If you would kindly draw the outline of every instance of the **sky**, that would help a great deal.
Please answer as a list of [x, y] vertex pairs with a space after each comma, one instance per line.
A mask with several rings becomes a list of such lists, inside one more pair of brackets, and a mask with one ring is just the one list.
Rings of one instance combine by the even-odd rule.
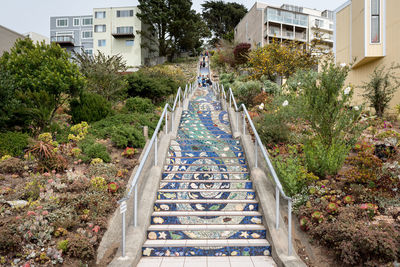
[[[66, 1], [58, 0], [2, 0], [2, 4], [0, 10], [0, 24], [19, 33], [35, 32], [49, 37], [49, 26], [50, 16], [89, 15], [94, 7], [107, 7], [130, 6], [134, 6], [138, 4], [138, 0], [70, 0]], [[273, 5], [290, 4], [323, 10], [328, 9], [333, 10], [348, 0], [262, 0], [259, 2], [264, 2]], [[237, 0], [224, 2], [234, 2], [241, 3], [249, 9], [254, 5], [255, 0]], [[201, 4], [206, 0], [192, 0], [194, 9], [201, 13]]]

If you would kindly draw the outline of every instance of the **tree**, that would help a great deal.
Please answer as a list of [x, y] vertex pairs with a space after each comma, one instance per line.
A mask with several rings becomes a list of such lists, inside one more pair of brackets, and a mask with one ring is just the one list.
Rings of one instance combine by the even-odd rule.
[[19, 101], [18, 107], [13, 112], [12, 117], [14, 118], [9, 124], [24, 126], [31, 125], [36, 130], [40, 130], [51, 122], [57, 110], [72, 97], [78, 94], [82, 89], [84, 85], [84, 79], [76, 65], [69, 60], [70, 56], [67, 52], [58, 45], [54, 43], [48, 45], [43, 42], [35, 44], [28, 38], [22, 40], [18, 40], [10, 52], [5, 52], [0, 59], [0, 72], [2, 77], [7, 77], [5, 82], [0, 85], [0, 89], [3, 93], [8, 90], [12, 97]]
[[111, 101], [115, 101], [121, 99], [125, 94], [127, 87], [127, 83], [124, 76], [120, 73], [126, 71], [127, 67], [125, 62], [120, 55], [107, 56], [99, 51], [95, 56], [91, 56], [85, 53], [75, 54], [75, 60], [78, 64], [82, 73], [87, 79], [87, 87], [89, 91], [96, 93]]
[[159, 56], [169, 56], [171, 57], [183, 50], [187, 51], [198, 48], [201, 44], [201, 39], [210, 35], [204, 23], [200, 18], [200, 15], [191, 9], [192, 5], [192, 0], [139, 0], [139, 5], [140, 13], [137, 15], [146, 26], [147, 24], [148, 32], [141, 32], [142, 36], [148, 40], [148, 42], [154, 42], [151, 38], [155, 39], [158, 46]]
[[281, 43], [275, 41], [265, 46], [249, 52], [249, 62], [252, 68], [251, 70], [253, 77], [258, 79], [263, 75], [272, 81], [275, 81], [278, 76], [288, 78], [299, 69], [309, 69], [313, 67], [317, 64], [317, 58], [308, 51], [299, 43], [292, 41]]
[[248, 55], [250, 51], [251, 45], [252, 44], [246, 43], [240, 43], [235, 47], [234, 52], [233, 50], [235, 60], [235, 64], [244, 64], [248, 62]]
[[400, 65], [396, 65], [392, 64], [387, 70], [385, 66], [380, 67], [376, 67], [373, 72], [370, 76], [370, 82], [364, 82], [363, 88], [365, 92], [363, 95], [368, 101], [371, 107], [374, 108], [378, 117], [382, 117], [390, 102], [394, 94], [400, 86], [400, 76], [395, 75], [395, 71], [400, 68]]
[[229, 41], [233, 41], [234, 34], [234, 29], [241, 19], [245, 16], [247, 12], [247, 8], [241, 4], [228, 2], [226, 3], [220, 0], [216, 1], [207, 1], [201, 5], [203, 10], [202, 15], [207, 25], [211, 30], [214, 35], [214, 38], [211, 42], [214, 44], [218, 43], [221, 39], [225, 39]]

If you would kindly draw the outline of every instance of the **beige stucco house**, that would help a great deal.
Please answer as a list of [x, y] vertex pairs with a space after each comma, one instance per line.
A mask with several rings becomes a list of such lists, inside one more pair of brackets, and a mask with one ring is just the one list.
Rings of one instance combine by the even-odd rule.
[[16, 32], [5, 27], [0, 25], [0, 56], [6, 51], [10, 51], [10, 50], [14, 45], [15, 41], [18, 39], [23, 39], [26, 37]]
[[[358, 104], [364, 101], [361, 95], [364, 92], [358, 87], [369, 80], [369, 76], [377, 66], [385, 65], [389, 66], [393, 63], [400, 63], [400, 1], [398, 0], [352, 0], [345, 3], [335, 10], [335, 40], [334, 45], [335, 59], [338, 64], [344, 63], [348, 64], [353, 62], [353, 65], [347, 81], [355, 87], [354, 101]], [[400, 92], [398, 90], [390, 104], [391, 108], [400, 103]]]

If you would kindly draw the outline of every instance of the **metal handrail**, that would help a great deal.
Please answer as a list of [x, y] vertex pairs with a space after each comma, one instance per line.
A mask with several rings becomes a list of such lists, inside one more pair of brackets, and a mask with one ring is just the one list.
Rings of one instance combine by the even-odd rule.
[[[238, 107], [233, 93], [231, 88], [229, 88], [229, 107], [233, 108], [232, 107], [232, 103], [236, 114], [237, 123], [236, 124], [237, 130], [239, 133], [239, 116], [241, 109], [243, 112], [243, 123], [242, 134], [245, 135], [246, 127], [246, 117], [248, 121], [253, 133], [255, 137], [255, 144], [254, 142], [255, 150], [255, 167], [258, 168], [258, 148], [259, 146], [262, 153], [267, 164], [269, 170], [274, 180], [276, 188], [276, 193], [275, 197], [276, 203], [276, 215], [275, 228], [279, 230], [279, 200], [281, 196], [288, 201], [288, 255], [292, 255], [292, 198], [286, 195], [284, 191], [280, 181], [278, 177], [271, 161], [269, 155], [262, 142], [251, 118], [244, 104], [242, 104]], [[218, 84], [214, 88], [218, 88], [218, 95], [223, 97], [226, 103], [227, 99], [224, 87]]]
[[138, 214], [137, 213], [138, 198], [137, 194], [138, 188], [137, 184], [141, 173], [146, 163], [150, 153], [150, 151], [154, 144], [154, 166], [158, 165], [157, 164], [158, 151], [157, 148], [158, 135], [162, 124], [165, 119], [165, 133], [168, 133], [168, 109], [171, 113], [171, 127], [170, 131], [174, 130], [174, 114], [176, 110], [177, 102], [180, 108], [181, 104], [181, 95], [183, 96], [182, 100], [189, 96], [189, 94], [194, 90], [195, 84], [190, 84], [185, 86], [184, 92], [179, 88], [172, 107], [167, 103], [164, 108], [162, 114], [154, 131], [153, 135], [144, 152], [142, 160], [141, 160], [138, 168], [134, 175], [130, 188], [126, 196], [119, 200], [118, 202], [120, 205], [120, 212], [122, 215], [122, 257], [125, 257], [126, 251], [125, 252], [126, 244], [126, 201], [130, 199], [133, 191], [134, 193], [134, 208], [133, 223], [136, 228], [138, 219], [137, 218]]

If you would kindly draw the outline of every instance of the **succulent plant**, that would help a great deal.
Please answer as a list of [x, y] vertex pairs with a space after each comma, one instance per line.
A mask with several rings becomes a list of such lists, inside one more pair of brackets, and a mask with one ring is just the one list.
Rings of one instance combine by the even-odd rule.
[[331, 214], [337, 213], [338, 209], [338, 204], [334, 202], [331, 202], [327, 205], [326, 210], [327, 212]]
[[319, 211], [314, 211], [311, 215], [312, 219], [317, 222], [320, 223], [322, 223], [324, 218], [323, 214]]

